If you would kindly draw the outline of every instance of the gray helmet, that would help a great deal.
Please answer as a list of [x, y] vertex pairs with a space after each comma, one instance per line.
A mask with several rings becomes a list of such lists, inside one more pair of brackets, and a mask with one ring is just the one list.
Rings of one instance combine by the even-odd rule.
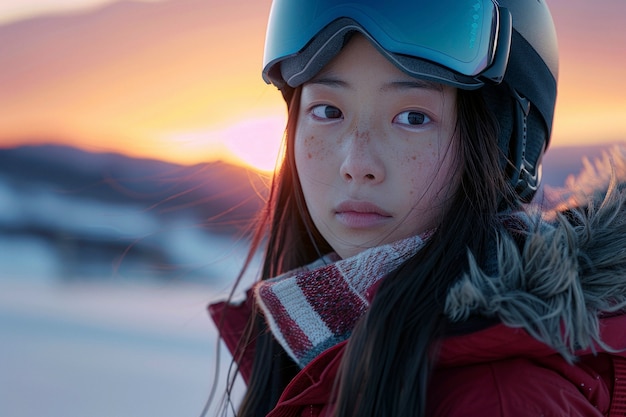
[[407, 74], [464, 89], [481, 89], [488, 106], [497, 117], [500, 127], [499, 145], [507, 159], [504, 164], [511, 183], [522, 201], [530, 201], [538, 188], [541, 178], [541, 158], [548, 145], [551, 132], [557, 91], [558, 53], [556, 34], [551, 14], [544, 0], [365, 0], [354, 1], [324, 0], [273, 0], [266, 38], [263, 78], [281, 89], [286, 86], [295, 87], [309, 80], [341, 50], [349, 34], [358, 32], [370, 40], [390, 61]]

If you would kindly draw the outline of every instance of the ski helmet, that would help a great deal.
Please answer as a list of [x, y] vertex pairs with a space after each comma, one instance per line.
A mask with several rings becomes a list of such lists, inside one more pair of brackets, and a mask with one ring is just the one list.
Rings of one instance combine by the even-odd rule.
[[395, 65], [407, 74], [464, 89], [481, 89], [486, 102], [500, 123], [499, 145], [506, 159], [504, 163], [508, 178], [522, 201], [530, 201], [538, 188], [541, 178], [541, 158], [548, 145], [551, 132], [557, 91], [558, 55], [555, 27], [546, 0], [360, 0], [273, 0], [266, 36], [263, 79], [282, 90], [285, 86], [296, 87], [313, 78], [341, 49], [351, 33], [358, 32], [370, 40], [375, 47]]

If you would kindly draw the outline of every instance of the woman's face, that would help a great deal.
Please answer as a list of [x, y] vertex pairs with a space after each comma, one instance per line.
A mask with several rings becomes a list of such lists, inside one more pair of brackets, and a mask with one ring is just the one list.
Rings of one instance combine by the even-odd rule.
[[382, 56], [364, 37], [356, 35], [346, 46], [315, 78], [303, 85], [295, 141], [295, 161], [305, 200], [312, 220], [324, 238], [343, 259], [368, 248], [391, 242], [424, 232], [433, 227], [456, 187], [457, 175], [456, 93], [454, 88], [413, 78], [400, 71]]

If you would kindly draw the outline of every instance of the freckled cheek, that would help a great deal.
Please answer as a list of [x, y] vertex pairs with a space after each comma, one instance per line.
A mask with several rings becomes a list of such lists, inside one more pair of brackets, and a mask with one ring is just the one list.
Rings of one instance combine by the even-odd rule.
[[325, 159], [329, 153], [329, 148], [327, 144], [316, 135], [308, 135], [303, 138], [297, 138], [295, 151], [297, 159], [302, 159], [303, 161], [312, 160], [310, 161]]
[[302, 146], [302, 150], [305, 155], [306, 159], [312, 159], [318, 157], [320, 153], [320, 145], [316, 139], [316, 137], [312, 135], [304, 139]]
[[412, 147], [406, 151], [402, 152], [402, 157], [406, 164], [415, 164], [419, 161], [427, 161], [437, 157], [436, 153], [434, 152], [432, 143], [425, 143], [417, 149], [414, 147]]

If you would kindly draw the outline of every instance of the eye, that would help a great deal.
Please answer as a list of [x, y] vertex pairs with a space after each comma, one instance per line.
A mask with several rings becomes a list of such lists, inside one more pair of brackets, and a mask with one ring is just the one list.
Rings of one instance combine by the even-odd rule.
[[406, 111], [399, 114], [394, 118], [394, 122], [410, 126], [420, 126], [428, 123], [431, 121], [430, 117], [423, 113], [418, 111]]
[[320, 119], [341, 119], [343, 116], [342, 112], [336, 107], [329, 105], [315, 105], [311, 110], [311, 112], [315, 118]]

